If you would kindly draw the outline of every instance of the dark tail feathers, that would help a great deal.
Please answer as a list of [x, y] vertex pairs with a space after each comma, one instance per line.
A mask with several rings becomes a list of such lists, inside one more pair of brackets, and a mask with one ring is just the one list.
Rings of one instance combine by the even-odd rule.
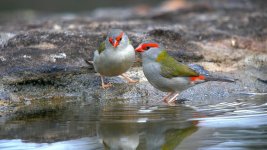
[[[238, 79], [235, 79], [227, 77], [213, 75], [209, 75], [211, 74], [201, 66], [196, 64], [189, 64], [188, 66], [192, 69], [196, 71], [199, 75], [200, 73], [200, 76], [204, 76], [205, 77], [204, 81], [205, 79], [204, 83], [206, 81], [214, 81], [229, 82], [234, 82]], [[202, 83], [203, 81], [203, 80], [202, 81], [198, 81], [196, 82]]]

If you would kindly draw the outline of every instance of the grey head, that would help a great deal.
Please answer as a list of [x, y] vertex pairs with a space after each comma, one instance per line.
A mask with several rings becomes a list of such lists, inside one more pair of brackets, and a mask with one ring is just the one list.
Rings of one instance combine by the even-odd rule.
[[108, 32], [106, 40], [106, 47], [110, 49], [110, 48], [117, 49], [123, 49], [127, 47], [129, 43], [129, 39], [125, 32], [124, 32], [120, 29], [112, 29]]
[[148, 58], [149, 59], [156, 60], [160, 52], [162, 52], [164, 49], [162, 45], [156, 42], [152, 41], [146, 41], [142, 43], [135, 49], [138, 52], [142, 53], [142, 57]]

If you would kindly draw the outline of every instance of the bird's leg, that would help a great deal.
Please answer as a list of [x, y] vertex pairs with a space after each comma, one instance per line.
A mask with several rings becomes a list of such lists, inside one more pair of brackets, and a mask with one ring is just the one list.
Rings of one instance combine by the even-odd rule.
[[175, 93], [173, 92], [169, 92], [163, 99], [163, 101], [167, 103], [168, 102], [168, 98], [173, 94]]
[[105, 84], [104, 81], [104, 77], [101, 75], [100, 74], [102, 87], [104, 89], [111, 87], [113, 85], [111, 83]]
[[167, 103], [172, 103], [176, 100], [175, 99], [179, 94], [180, 93], [176, 93], [173, 97], [172, 95], [172, 98], [169, 99]]
[[137, 83], [138, 81], [139, 80], [134, 80], [130, 78], [129, 78], [127, 74], [124, 73], [120, 75], [125, 78], [128, 82], [129, 83]]

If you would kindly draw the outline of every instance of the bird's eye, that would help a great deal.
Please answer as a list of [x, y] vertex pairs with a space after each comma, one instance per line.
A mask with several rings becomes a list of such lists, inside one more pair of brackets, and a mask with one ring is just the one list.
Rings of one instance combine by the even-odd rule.
[[148, 47], [147, 45], [146, 50], [150, 49], [149, 45]]
[[119, 34], [116, 38], [116, 41], [119, 42], [121, 41], [123, 36], [123, 32], [121, 32], [120, 35]]

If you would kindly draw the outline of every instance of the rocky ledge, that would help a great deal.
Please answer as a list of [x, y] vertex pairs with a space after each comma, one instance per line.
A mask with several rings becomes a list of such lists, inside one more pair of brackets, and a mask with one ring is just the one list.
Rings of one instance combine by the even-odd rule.
[[126, 84], [120, 77], [106, 78], [106, 80], [114, 83], [114, 87], [103, 91], [100, 87], [100, 79], [94, 71], [93, 67], [86, 62], [92, 59], [94, 51], [103, 40], [108, 29], [113, 28], [119, 28], [124, 30], [130, 38], [134, 47], [138, 45], [143, 39], [152, 39], [163, 44], [171, 55], [181, 62], [199, 64], [215, 74], [220, 74], [238, 79], [236, 83], [225, 83], [209, 82], [196, 86], [181, 93], [181, 97], [190, 99], [189, 105], [195, 105], [216, 103], [228, 100], [237, 100], [234, 97], [244, 94], [263, 94], [267, 92], [266, 78], [267, 68], [267, 20], [266, 3], [259, 1], [216, 1], [201, 0], [197, 1], [181, 1], [177, 3], [169, 1], [157, 7], [139, 6], [132, 8], [116, 9], [118, 8], [99, 9], [77, 14], [56, 14], [27, 11], [0, 14], [0, 77], [0, 119], [9, 116], [41, 114], [65, 108], [70, 103], [80, 102], [84, 104], [98, 103], [105, 104], [114, 102], [125, 103], [154, 103], [159, 101], [164, 94], [151, 86], [143, 76], [140, 64], [136, 64], [129, 72], [132, 77], [141, 80], [136, 84]]

